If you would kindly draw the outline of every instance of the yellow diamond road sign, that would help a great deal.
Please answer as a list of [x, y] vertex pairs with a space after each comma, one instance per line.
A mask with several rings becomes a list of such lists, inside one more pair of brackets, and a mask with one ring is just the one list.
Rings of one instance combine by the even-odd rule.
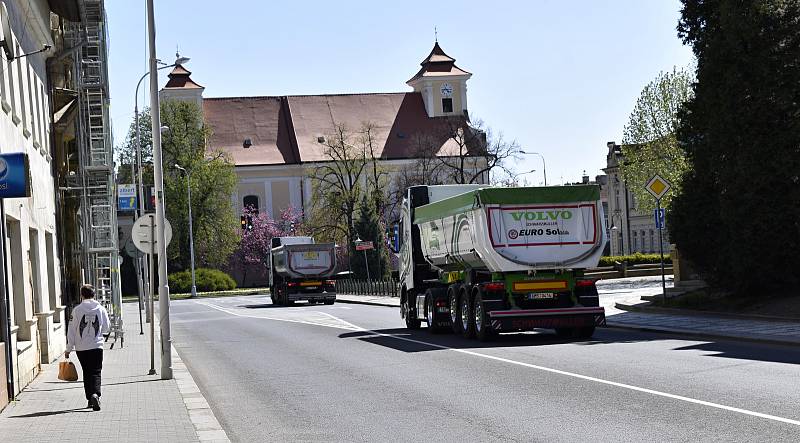
[[670, 183], [658, 175], [656, 175], [647, 183], [646, 187], [647, 191], [657, 199], [661, 199], [671, 187]]

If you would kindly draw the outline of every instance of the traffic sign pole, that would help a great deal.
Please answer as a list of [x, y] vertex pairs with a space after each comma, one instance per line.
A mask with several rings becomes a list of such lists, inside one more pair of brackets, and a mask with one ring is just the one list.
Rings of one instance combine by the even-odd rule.
[[149, 272], [150, 295], [149, 300], [149, 304], [151, 316], [150, 325], [150, 331], [151, 365], [148, 375], [155, 375], [156, 373], [154, 366], [155, 364], [155, 359], [154, 355], [155, 351], [154, 344], [154, 305], [155, 285], [154, 283], [156, 276], [154, 272], [155, 254], [155, 224], [153, 214], [146, 215], [150, 222], [150, 252], [149, 263], [150, 267]]
[[[663, 242], [663, 222], [662, 220], [658, 227], [659, 236], [660, 258], [660, 262], [662, 281], [662, 293], [664, 305], [666, 306], [666, 296], [665, 273], [664, 259]], [[660, 199], [657, 199], [656, 201], [659, 218], [660, 220], [661, 210], [660, 203]]]

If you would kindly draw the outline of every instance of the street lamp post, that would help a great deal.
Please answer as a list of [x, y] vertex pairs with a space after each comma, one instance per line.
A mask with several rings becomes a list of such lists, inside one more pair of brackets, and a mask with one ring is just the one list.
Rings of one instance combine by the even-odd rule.
[[161, 380], [168, 380], [173, 378], [171, 351], [171, 335], [169, 311], [170, 307], [167, 270], [165, 218], [162, 153], [160, 127], [160, 115], [158, 91], [158, 81], [155, 33], [155, 17], [153, 0], [147, 0], [148, 36], [150, 76], [150, 94], [153, 146], [154, 175], [157, 233], [159, 288], [159, 315], [161, 335]]
[[546, 167], [545, 159], [543, 155], [541, 153], [535, 152], [527, 152], [523, 150], [521, 150], [517, 151], [521, 154], [526, 155], [537, 155], [541, 158], [543, 163], [543, 167], [544, 185], [547, 186]]
[[190, 253], [191, 275], [192, 282], [191, 291], [191, 299], [197, 296], [195, 280], [195, 262], [194, 251], [193, 232], [192, 215], [191, 192], [191, 172], [182, 167], [178, 163], [173, 166], [183, 172], [187, 178], [188, 209], [190, 244]]

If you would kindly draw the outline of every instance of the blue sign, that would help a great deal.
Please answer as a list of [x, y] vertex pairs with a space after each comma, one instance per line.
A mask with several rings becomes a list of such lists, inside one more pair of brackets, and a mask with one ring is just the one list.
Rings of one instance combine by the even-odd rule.
[[7, 198], [30, 197], [29, 165], [27, 154], [23, 153], [10, 153], [8, 154], [0, 154], [0, 198]]
[[394, 250], [399, 251], [400, 249], [400, 238], [399, 225], [395, 224], [394, 227], [393, 239], [394, 245]]
[[665, 228], [665, 210], [664, 208], [654, 209], [654, 211], [655, 227], [660, 230]]
[[118, 211], [132, 211], [136, 209], [136, 187], [131, 184], [119, 184], [118, 187]]

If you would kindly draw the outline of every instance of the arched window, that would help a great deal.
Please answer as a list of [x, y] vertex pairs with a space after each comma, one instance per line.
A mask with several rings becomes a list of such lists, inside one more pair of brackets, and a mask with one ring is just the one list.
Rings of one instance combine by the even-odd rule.
[[243, 209], [249, 209], [257, 214], [259, 210], [259, 200], [258, 196], [252, 195], [248, 195], [243, 198]]

